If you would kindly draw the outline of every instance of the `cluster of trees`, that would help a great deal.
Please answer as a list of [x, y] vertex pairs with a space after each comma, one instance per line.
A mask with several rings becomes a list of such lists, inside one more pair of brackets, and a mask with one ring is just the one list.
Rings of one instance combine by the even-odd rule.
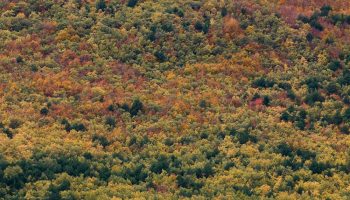
[[66, 1], [58, 0], [36, 1], [0, 1], [0, 199], [110, 199], [114, 197], [123, 199], [216, 198], [239, 199], [346, 199], [349, 195], [348, 187], [350, 180], [350, 154], [347, 150], [350, 143], [350, 47], [348, 0], [338, 0], [333, 2], [320, 0], [270, 1], [238, 0], [233, 2], [212, 0], [200, 1], [100, 0], [92, 1], [78, 0]]

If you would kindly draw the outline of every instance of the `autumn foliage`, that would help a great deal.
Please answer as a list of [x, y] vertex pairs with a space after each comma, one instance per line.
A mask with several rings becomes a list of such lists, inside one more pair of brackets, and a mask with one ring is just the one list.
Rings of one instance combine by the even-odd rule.
[[45, 0], [1, 0], [0, 8], [0, 199], [345, 199], [349, 198], [350, 166], [350, 3], [346, 0], [240, 0], [230, 1], [158, 0]]

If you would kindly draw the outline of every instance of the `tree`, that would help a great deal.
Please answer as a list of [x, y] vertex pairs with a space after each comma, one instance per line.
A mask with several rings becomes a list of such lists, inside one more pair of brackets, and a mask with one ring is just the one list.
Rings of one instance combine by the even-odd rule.
[[107, 108], [108, 111], [113, 112], [116, 110], [116, 106], [114, 104], [110, 104]]
[[312, 27], [320, 31], [323, 31], [324, 29], [324, 28], [318, 21], [314, 20], [313, 19], [310, 23], [311, 27]]
[[5, 135], [6, 133], [6, 135], [8, 138], [12, 139], [14, 134], [13, 133], [9, 128], [3, 127], [2, 130]]
[[168, 158], [164, 155], [160, 155], [155, 162], [152, 163], [150, 169], [153, 173], [157, 173], [158, 174], [160, 173], [164, 170], [169, 170], [169, 163]]
[[274, 87], [272, 86], [276, 83], [274, 82], [276, 81], [270, 80], [266, 77], [261, 77], [259, 78], [254, 80], [252, 84], [253, 87], [260, 87], [265, 88]]
[[198, 21], [197, 21], [194, 26], [196, 30], [201, 31], [203, 30], [203, 26], [202, 22]]
[[121, 105], [121, 109], [122, 109], [126, 112], [130, 112], [130, 108], [128, 104], [126, 103], [125, 103]]
[[325, 6], [322, 6], [320, 10], [321, 10], [320, 16], [328, 16], [330, 11], [332, 10], [332, 7], [328, 5], [323, 5]]
[[221, 10], [221, 16], [224, 17], [226, 16], [228, 12], [226, 7], [223, 7]]
[[157, 59], [159, 62], [163, 62], [167, 61], [168, 58], [167, 57], [162, 51], [156, 51], [154, 55]]
[[167, 32], [171, 32], [175, 29], [174, 28], [171, 22], [164, 22], [161, 27], [162, 29], [163, 30]]
[[167, 138], [164, 140], [164, 144], [168, 146], [172, 146], [174, 143], [174, 142], [171, 138]]
[[129, 0], [127, 4], [128, 7], [135, 7], [138, 2], [138, 0]]
[[244, 132], [239, 132], [236, 136], [238, 140], [238, 141], [240, 144], [244, 144], [248, 142], [249, 141], [253, 142], [257, 142], [257, 140], [254, 136], [250, 135], [248, 131], [242, 131]]
[[130, 180], [132, 184], [137, 184], [143, 181], [145, 181], [148, 176], [144, 169], [145, 168], [143, 164], [136, 164], [138, 165], [128, 168], [124, 168], [121, 173], [121, 176], [126, 179]]
[[282, 143], [280, 144], [276, 147], [277, 154], [278, 153], [279, 153], [283, 155], [284, 156], [291, 156], [293, 151], [291, 147], [286, 143]]
[[64, 180], [57, 186], [53, 184], [50, 184], [49, 188], [48, 189], [49, 193], [49, 197], [47, 198], [52, 199], [58, 199], [56, 200], [62, 199], [61, 194], [60, 196], [60, 192], [66, 190], [70, 189], [70, 183], [69, 181], [65, 179], [66, 180]]
[[21, 56], [17, 56], [16, 58], [16, 62], [19, 63], [23, 63], [24, 62], [22, 57]]
[[283, 111], [280, 117], [280, 120], [285, 121], [290, 121], [291, 120], [291, 116], [287, 111]]
[[329, 70], [330, 69], [333, 71], [335, 71], [339, 69], [340, 67], [341, 69], [341, 65], [340, 61], [336, 60], [332, 60], [329, 64], [328, 68], [329, 66]]
[[263, 99], [263, 105], [268, 106], [270, 105], [270, 97], [268, 96], [264, 96]]
[[345, 124], [341, 126], [340, 125], [340, 129], [341, 133], [349, 135], [348, 134], [350, 133], [349, 130], [349, 126]]
[[45, 107], [41, 109], [40, 112], [41, 115], [47, 115], [49, 111], [48, 108]]
[[33, 23], [29, 19], [23, 18], [14, 18], [11, 20], [10, 29], [10, 30], [18, 32], [24, 29], [26, 29], [30, 27]]
[[316, 102], [322, 102], [326, 99], [316, 90], [308, 94], [305, 98], [305, 102], [310, 105], [312, 105]]
[[336, 83], [334, 82], [332, 82], [328, 84], [326, 88], [327, 92], [330, 94], [334, 94], [338, 92], [338, 88]]
[[200, 100], [199, 105], [201, 108], [206, 108], [208, 105], [208, 103], [204, 100]]
[[99, 11], [100, 10], [105, 11], [105, 10], [107, 7], [105, 0], [98, 0], [96, 3], [96, 10]]
[[215, 171], [214, 173], [213, 167], [211, 163], [206, 163], [203, 168], [202, 172], [204, 177], [208, 178], [210, 176], [214, 175]]
[[344, 111], [343, 115], [343, 119], [346, 121], [349, 121], [350, 119], [350, 108], [348, 108]]
[[298, 21], [299, 20], [304, 23], [309, 23], [310, 21], [311, 20], [307, 17], [303, 15], [299, 15], [298, 17]]
[[22, 122], [18, 119], [11, 119], [9, 125], [10, 128], [15, 129], [19, 128], [22, 124]]
[[135, 99], [137, 100], [134, 100], [130, 109], [130, 113], [132, 117], [137, 115], [139, 112], [143, 110], [143, 104], [139, 99]]
[[338, 79], [338, 83], [341, 85], [349, 85], [350, 83], [350, 71], [348, 69], [344, 69], [346, 70], [343, 70], [342, 77], [341, 75]]
[[301, 130], [304, 130], [306, 125], [306, 124], [305, 120], [301, 119], [300, 120], [296, 120], [295, 122], [295, 126]]
[[329, 165], [321, 162], [318, 162], [314, 159], [313, 159], [309, 168], [313, 173], [315, 173], [319, 174], [326, 170], [328, 167], [329, 169]]
[[108, 116], [105, 121], [105, 123], [109, 128], [110, 129], [112, 130], [113, 129], [116, 127], [116, 119], [114, 117], [110, 116]]
[[111, 174], [111, 170], [107, 167], [102, 167], [99, 171], [99, 176], [102, 180], [107, 181], [108, 181], [109, 177], [110, 179]]
[[88, 130], [87, 129], [84, 124], [80, 123], [73, 123], [71, 126], [68, 122], [68, 124], [66, 124], [66, 130], [69, 131], [73, 130], [80, 131], [84, 132]]
[[21, 167], [16, 165], [17, 166], [8, 166], [4, 171], [4, 178], [6, 182], [10, 185], [12, 185], [16, 188], [20, 188], [23, 183], [23, 171]]
[[313, 33], [308, 33], [306, 36], [306, 38], [308, 42], [312, 42], [314, 38], [315, 37], [311, 34]]
[[104, 147], [104, 148], [110, 144], [108, 140], [105, 136], [95, 135], [94, 135], [92, 139], [93, 142], [97, 142], [98, 143], [103, 147]]
[[311, 77], [305, 80], [305, 84], [307, 85], [309, 90], [312, 91], [318, 89], [319, 89], [320, 85], [320, 80], [321, 82], [320, 78], [316, 77]]

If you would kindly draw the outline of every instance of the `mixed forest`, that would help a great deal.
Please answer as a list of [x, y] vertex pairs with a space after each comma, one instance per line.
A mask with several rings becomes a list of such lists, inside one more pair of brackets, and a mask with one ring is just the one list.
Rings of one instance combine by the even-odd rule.
[[346, 0], [0, 0], [0, 199], [64, 199], [68, 200], [89, 199], [285, 199], [350, 199], [350, 1]]

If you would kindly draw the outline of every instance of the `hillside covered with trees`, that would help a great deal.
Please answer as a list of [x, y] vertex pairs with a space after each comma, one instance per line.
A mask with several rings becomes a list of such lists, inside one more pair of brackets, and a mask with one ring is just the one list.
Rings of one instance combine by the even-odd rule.
[[343, 0], [0, 0], [0, 199], [100, 199], [349, 199], [350, 192], [350, 1]]

